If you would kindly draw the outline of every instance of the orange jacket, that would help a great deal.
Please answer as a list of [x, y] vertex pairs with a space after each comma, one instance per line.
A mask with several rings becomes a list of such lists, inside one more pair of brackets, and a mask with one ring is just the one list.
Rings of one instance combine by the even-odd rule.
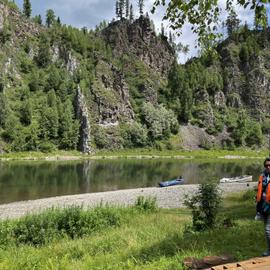
[[[259, 202], [261, 201], [263, 192], [263, 175], [260, 175], [258, 183], [258, 189], [256, 197], [256, 201]], [[266, 193], [266, 196], [265, 201], [269, 203], [270, 203], [270, 194], [269, 185], [267, 185], [265, 193]]]

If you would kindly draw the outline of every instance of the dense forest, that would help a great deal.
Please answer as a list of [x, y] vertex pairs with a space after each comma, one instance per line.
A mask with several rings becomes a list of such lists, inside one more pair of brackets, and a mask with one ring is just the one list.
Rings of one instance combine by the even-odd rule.
[[31, 18], [31, 2], [25, 0], [22, 12], [12, 1], [0, 0], [0, 152], [27, 151], [50, 151], [59, 149], [70, 150], [77, 149], [84, 152], [90, 152], [100, 149], [115, 149], [141, 147], [154, 147], [158, 149], [181, 147], [181, 127], [186, 125], [197, 126], [207, 134], [206, 139], [198, 146], [208, 149], [212, 147], [230, 149], [243, 146], [252, 147], [262, 147], [270, 131], [269, 113], [270, 109], [268, 96], [270, 85], [270, 34], [269, 29], [256, 24], [252, 28], [240, 22], [235, 12], [231, 13], [225, 23], [227, 37], [213, 46], [213, 50], [202, 51], [199, 57], [190, 59], [184, 65], [177, 63], [177, 53], [186, 53], [188, 47], [176, 45], [172, 34], [163, 32], [157, 34], [153, 22], [143, 8], [143, 1], [139, 1], [138, 7], [140, 16], [135, 19], [131, 1], [116, 1], [116, 18], [109, 22], [102, 22], [94, 30], [85, 28], [79, 29], [62, 24], [60, 19], [51, 9], [47, 11], [44, 23], [40, 15]]

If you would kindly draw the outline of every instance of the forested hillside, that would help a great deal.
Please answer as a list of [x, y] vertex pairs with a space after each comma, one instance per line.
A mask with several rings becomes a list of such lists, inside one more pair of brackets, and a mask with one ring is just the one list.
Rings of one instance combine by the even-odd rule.
[[103, 22], [94, 30], [63, 25], [52, 9], [47, 11], [46, 22], [42, 23], [40, 15], [32, 18], [25, 8], [22, 14], [12, 1], [0, 0], [0, 152], [19, 151], [49, 151], [59, 149], [69, 150], [76, 149], [85, 152], [92, 152], [101, 149], [115, 149], [139, 147], [147, 147], [168, 148], [181, 147], [182, 136], [180, 127], [188, 124], [200, 127], [206, 135], [198, 147], [209, 148], [213, 147], [232, 148], [240, 146], [257, 147], [262, 145], [265, 137], [270, 131], [268, 96], [270, 84], [269, 47], [270, 34], [268, 30], [249, 30], [247, 26], [233, 28], [228, 38], [217, 46], [217, 53], [209, 52], [202, 54], [199, 58], [190, 60], [184, 65], [177, 64], [175, 51], [176, 45], [164, 32], [157, 34], [149, 16], [141, 11], [140, 17], [118, 14], [118, 18], [109, 23]]

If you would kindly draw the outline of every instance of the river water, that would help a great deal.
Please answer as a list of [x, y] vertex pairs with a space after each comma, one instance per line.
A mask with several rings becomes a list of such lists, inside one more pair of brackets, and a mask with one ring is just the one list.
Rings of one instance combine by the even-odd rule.
[[181, 175], [185, 180], [186, 184], [200, 183], [212, 179], [217, 181], [223, 177], [232, 177], [246, 174], [253, 175], [253, 180], [256, 181], [262, 169], [262, 164], [263, 160], [256, 159], [246, 160], [226, 160], [222, 159], [212, 160], [204, 160], [156, 159], [116, 159], [113, 160], [62, 161], [24, 161], [0, 162], [0, 203], [7, 203], [17, 201], [34, 199], [57, 196], [84, 193], [99, 192], [123, 189], [158, 186], [158, 182], [176, 178]]

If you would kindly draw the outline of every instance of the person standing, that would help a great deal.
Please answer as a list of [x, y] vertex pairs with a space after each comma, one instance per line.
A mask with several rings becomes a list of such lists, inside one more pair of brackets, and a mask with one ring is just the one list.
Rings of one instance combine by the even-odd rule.
[[259, 220], [261, 217], [264, 222], [265, 226], [265, 231], [268, 248], [262, 255], [263, 256], [270, 256], [270, 187], [269, 183], [270, 171], [270, 157], [269, 157], [264, 160], [264, 170], [260, 176], [259, 178], [258, 185], [258, 189], [256, 197], [257, 204], [256, 209], [257, 213], [255, 219]]

